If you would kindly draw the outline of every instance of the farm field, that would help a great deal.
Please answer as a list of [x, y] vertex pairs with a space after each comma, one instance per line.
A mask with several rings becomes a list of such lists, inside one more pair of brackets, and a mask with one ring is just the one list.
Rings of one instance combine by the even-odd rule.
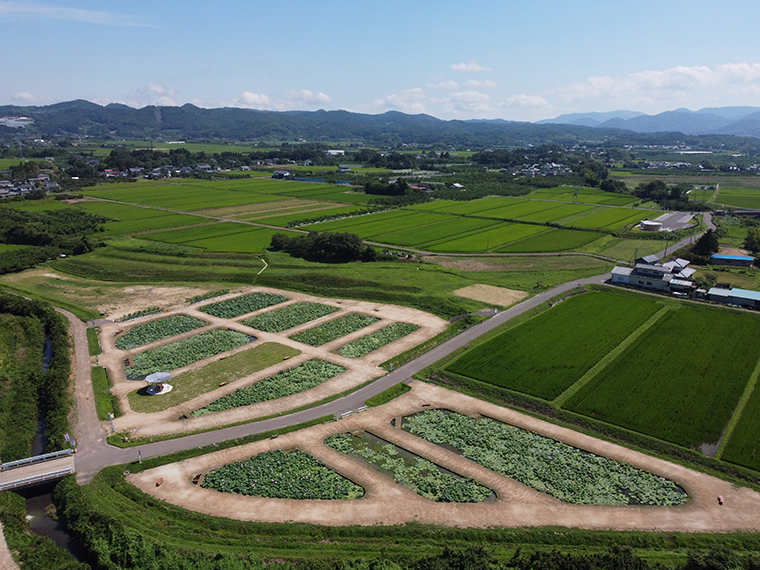
[[263, 252], [269, 245], [275, 230], [230, 222], [219, 222], [178, 229], [157, 232], [145, 235], [145, 239], [200, 248], [214, 252], [249, 253]]
[[577, 504], [618, 505], [634, 504], [653, 505], [678, 505], [686, 501], [687, 495], [676, 484], [626, 464], [586, 452], [547, 437], [484, 417], [477, 419], [445, 410], [430, 410], [404, 418], [404, 430], [433, 443], [449, 445], [460, 451], [462, 455], [488, 468], [513, 478], [530, 487], [566, 502]]
[[282, 362], [284, 358], [292, 358], [301, 353], [293, 348], [272, 342], [266, 342], [228, 356], [224, 359], [215, 361], [196, 369], [185, 371], [172, 377], [171, 382], [174, 388], [170, 393], [162, 394], [159, 398], [146, 394], [143, 388], [129, 392], [128, 397], [131, 411], [141, 413], [155, 413], [184, 403], [198, 396], [212, 391], [218, 388], [221, 382], [230, 383]]
[[755, 209], [760, 209], [760, 189], [725, 188], [721, 187], [715, 202], [722, 205], [740, 208]]
[[[587, 292], [563, 301], [558, 305], [470, 350], [446, 367], [450, 371], [485, 382], [552, 401], [580, 378], [584, 373], [661, 308], [656, 300], [642, 296], [603, 292]], [[592, 320], [587, 315], [595, 315]]]
[[[555, 187], [557, 188], [545, 189], [540, 189], [530, 193], [529, 197], [534, 199], [557, 200], [573, 202], [610, 205], [613, 206], [628, 206], [635, 202], [637, 198], [606, 192], [597, 188], [582, 187], [574, 188], [566, 186]], [[578, 196], [573, 196], [575, 192]]]
[[157, 320], [135, 326], [116, 338], [115, 344], [118, 349], [125, 350], [148, 344], [152, 342], [177, 335], [206, 326], [208, 323], [199, 320], [185, 315], [178, 315], [171, 317]]
[[752, 394], [744, 409], [740, 419], [734, 430], [728, 443], [721, 456], [723, 460], [739, 465], [760, 471], [760, 390], [756, 384]]
[[340, 354], [349, 358], [359, 358], [407, 335], [419, 329], [419, 326], [411, 323], [397, 322], [368, 335], [359, 338], [344, 346], [336, 351]]
[[232, 330], [211, 330], [192, 337], [166, 345], [150, 349], [134, 355], [134, 365], [127, 368], [126, 374], [129, 379], [139, 379], [155, 372], [166, 372], [174, 370], [215, 355], [242, 346], [255, 340], [255, 338]]
[[565, 407], [575, 412], [690, 448], [717, 443], [760, 357], [760, 348], [754, 340], [760, 335], [760, 320], [758, 316], [700, 307], [685, 306], [670, 312], [623, 352], [597, 376], [566, 403]]
[[[555, 251], [564, 251], [575, 250], [592, 243], [603, 236], [594, 232], [564, 229], [549, 229], [547, 230], [522, 240], [507, 244], [494, 250], [499, 253], [543, 253]], [[541, 225], [536, 227], [544, 229]]]
[[264, 497], [306, 500], [310, 499], [333, 500], [358, 498], [364, 495], [364, 489], [335, 472], [313, 457], [300, 450], [285, 451], [275, 450], [257, 455], [248, 460], [229, 464], [207, 474], [201, 486], [221, 492]]
[[309, 302], [300, 302], [260, 314], [254, 317], [241, 321], [245, 325], [266, 332], [280, 332], [333, 313], [340, 309], [329, 305]]
[[359, 313], [352, 313], [337, 318], [310, 329], [295, 334], [290, 337], [294, 340], [313, 346], [320, 346], [375, 323], [380, 319]]
[[437, 502], [479, 502], [493, 496], [492, 490], [469, 478], [465, 478], [445, 471], [433, 463], [368, 433], [364, 432], [357, 435], [345, 433], [332, 435], [325, 441], [326, 445], [342, 453], [360, 458], [366, 463], [376, 466], [398, 483], [414, 491], [424, 497]]

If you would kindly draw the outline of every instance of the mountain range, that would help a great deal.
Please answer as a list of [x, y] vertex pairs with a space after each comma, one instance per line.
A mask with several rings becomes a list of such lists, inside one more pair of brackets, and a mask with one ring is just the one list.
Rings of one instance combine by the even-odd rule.
[[563, 124], [604, 129], [625, 129], [640, 133], [669, 132], [679, 132], [689, 135], [728, 135], [760, 137], [760, 107], [711, 107], [693, 111], [683, 108], [652, 115], [624, 110], [607, 112], [577, 113], [562, 115], [553, 119], [539, 121], [535, 124]]
[[[99, 105], [82, 99], [45, 106], [0, 106], [0, 138], [8, 142], [19, 138], [92, 137], [117, 139], [261, 141], [302, 141], [347, 144], [354, 143], [376, 146], [390, 146], [402, 144], [439, 147], [445, 145], [455, 148], [552, 144], [640, 144], [659, 145], [686, 144], [698, 148], [730, 147], [742, 151], [760, 152], [760, 107], [737, 107], [709, 108], [694, 112], [682, 109], [652, 116], [632, 111], [618, 111], [603, 113], [577, 113], [535, 123], [494, 120], [443, 120], [424, 114], [410, 115], [395, 111], [374, 115], [338, 111], [264, 111], [236, 108], [205, 109], [189, 104], [181, 106], [148, 106], [138, 109], [119, 104]], [[19, 116], [30, 120], [17, 121]]]

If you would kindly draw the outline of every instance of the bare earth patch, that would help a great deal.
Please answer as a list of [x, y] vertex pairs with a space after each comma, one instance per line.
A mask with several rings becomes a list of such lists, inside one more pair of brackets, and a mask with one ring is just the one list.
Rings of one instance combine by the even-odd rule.
[[164, 308], [168, 306], [175, 306], [182, 303], [188, 298], [211, 289], [196, 287], [169, 287], [143, 286], [124, 286], [118, 299], [103, 306], [102, 310], [107, 314], [109, 319], [115, 320], [123, 316], [149, 307], [158, 306]]
[[721, 247], [719, 253], [721, 255], [747, 256], [753, 255], [745, 249], [725, 247]]
[[520, 301], [528, 296], [527, 292], [483, 284], [476, 284], [453, 291], [454, 295], [486, 303], [504, 306], [509, 306]]

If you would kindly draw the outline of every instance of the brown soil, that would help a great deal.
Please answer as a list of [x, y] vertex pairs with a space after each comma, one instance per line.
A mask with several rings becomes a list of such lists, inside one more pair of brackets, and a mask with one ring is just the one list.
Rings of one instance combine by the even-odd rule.
[[476, 284], [453, 291], [454, 295], [494, 305], [498, 305], [506, 307], [520, 301], [528, 296], [527, 292], [483, 284]]
[[154, 306], [158, 306], [163, 308], [172, 307], [184, 303], [186, 299], [209, 290], [211, 288], [195, 287], [174, 287], [138, 285], [140, 286], [128, 286], [123, 288], [119, 297], [105, 304], [102, 309], [110, 320], [115, 320], [128, 314]]
[[[290, 521], [340, 526], [417, 523], [461, 527], [543, 527], [550, 526], [671, 532], [727, 532], [760, 530], [760, 494], [693, 470], [558, 426], [554, 424], [432, 385], [414, 381], [412, 391], [386, 404], [336, 421], [242, 446], [228, 449], [128, 476], [128, 480], [145, 492], [170, 503], [206, 514], [249, 521], [276, 522]], [[449, 409], [472, 416], [480, 414], [563, 441], [578, 448], [626, 462], [679, 483], [690, 494], [686, 504], [674, 507], [573, 505], [563, 502], [489, 470], [453, 452], [415, 437], [390, 425], [391, 420], [429, 408]], [[367, 494], [360, 499], [342, 501], [270, 499], [229, 494], [201, 488], [191, 483], [194, 476], [269, 450], [300, 448], [365, 488]], [[496, 491], [497, 501], [472, 504], [436, 503], [424, 498], [359, 462], [323, 445], [324, 439], [332, 434], [366, 430], [460, 475], [473, 478]], [[719, 494], [724, 500], [722, 507], [717, 500]]]
[[753, 255], [745, 249], [726, 247], [721, 247], [719, 253], [721, 255], [747, 256]]
[[[108, 369], [113, 394], [119, 397], [124, 415], [114, 420], [116, 431], [130, 433], [132, 437], [149, 437], [210, 429], [280, 413], [311, 404], [354, 388], [386, 373], [379, 365], [389, 359], [418, 345], [445, 330], [447, 323], [436, 316], [411, 308], [352, 300], [329, 300], [299, 293], [253, 286], [239, 293], [257, 291], [284, 294], [290, 303], [305, 301], [317, 302], [334, 306], [338, 311], [314, 321], [277, 333], [266, 333], [243, 325], [242, 321], [256, 314], [273, 309], [268, 308], [232, 319], [214, 317], [198, 310], [204, 305], [237, 295], [231, 294], [191, 306], [184, 304], [187, 293], [183, 288], [164, 288], [178, 291], [162, 291], [165, 301], [160, 303], [152, 293], [144, 306], [158, 305], [168, 306], [174, 294], [174, 308], [157, 315], [152, 315], [122, 323], [112, 322], [101, 326], [100, 341], [103, 352], [98, 358], [98, 364]], [[273, 342], [293, 347], [302, 353], [297, 356], [160, 412], [147, 414], [133, 412], [129, 406], [128, 394], [144, 386], [144, 382], [127, 380], [123, 362], [137, 353], [195, 335], [213, 328], [227, 328], [255, 336], [257, 340], [244, 346], [169, 372], [175, 375], [204, 366], [209, 363], [268, 342]], [[178, 421], [179, 416], [185, 416], [219, 398], [309, 359], [320, 359], [343, 366], [346, 371], [312, 389], [286, 397]], [[115, 337], [135, 326], [176, 314], [189, 315], [209, 323], [206, 327], [130, 350], [118, 350], [115, 346]], [[293, 334], [351, 312], [359, 312], [381, 319], [372, 325], [318, 347], [303, 344], [289, 338]], [[336, 354], [335, 350], [355, 339], [399, 321], [415, 323], [421, 327], [413, 333], [359, 358], [352, 359]], [[124, 292], [131, 295], [149, 294], [150, 287], [127, 287]], [[136, 306], [125, 300], [121, 313], [135, 312]]]

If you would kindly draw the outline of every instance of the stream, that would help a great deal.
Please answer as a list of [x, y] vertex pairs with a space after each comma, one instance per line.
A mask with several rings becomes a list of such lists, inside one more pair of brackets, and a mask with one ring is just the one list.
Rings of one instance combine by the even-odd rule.
[[[27, 516], [32, 531], [37, 534], [51, 538], [57, 546], [67, 551], [79, 562], [85, 562], [85, 554], [79, 546], [68, 534], [63, 527], [62, 523], [50, 517], [46, 511], [52, 504], [52, 493], [57, 482], [54, 481], [14, 491], [25, 499]], [[42, 416], [39, 421], [37, 433], [32, 442], [32, 455], [38, 455], [44, 453], [47, 442], [45, 437], [46, 419]], [[50, 339], [46, 339], [43, 360], [43, 370], [47, 372], [52, 354]]]

